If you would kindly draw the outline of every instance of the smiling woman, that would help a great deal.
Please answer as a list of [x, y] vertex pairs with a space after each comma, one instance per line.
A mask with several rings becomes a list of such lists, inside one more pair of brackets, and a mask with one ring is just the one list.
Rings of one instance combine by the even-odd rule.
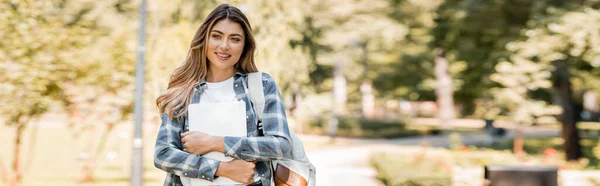
[[[240, 184], [271, 186], [272, 180], [271, 160], [291, 159], [290, 135], [283, 103], [278, 87], [272, 77], [263, 72], [261, 78], [264, 90], [264, 110], [254, 112], [248, 93], [248, 74], [258, 71], [254, 62], [255, 43], [250, 25], [245, 15], [237, 8], [223, 3], [210, 13], [196, 32], [191, 42], [189, 52], [182, 66], [175, 69], [170, 78], [168, 88], [156, 101], [162, 115], [162, 122], [157, 136], [154, 160], [156, 167], [168, 173], [163, 185], [195, 185], [194, 183], [220, 182], [219, 177], [223, 177]], [[188, 108], [189, 104], [231, 104], [233, 101], [240, 105], [241, 113], [245, 112], [242, 125], [246, 126], [247, 136], [213, 136], [200, 131], [189, 131]], [[203, 156], [210, 152], [217, 152], [234, 159], [230, 161], [221, 161]], [[258, 120], [256, 112], [264, 113], [261, 122], [262, 129], [258, 128]], [[192, 112], [201, 118], [204, 113]]]
[[235, 72], [234, 66], [239, 60], [242, 54], [244, 47], [244, 31], [241, 26], [241, 25], [229, 19], [223, 19], [215, 24], [210, 32], [210, 36], [207, 49], [207, 57], [210, 63], [208, 67], [209, 71], [206, 81], [211, 82], [222, 82], [227, 77], [215, 77], [215, 75], [224, 75], [231, 78]]

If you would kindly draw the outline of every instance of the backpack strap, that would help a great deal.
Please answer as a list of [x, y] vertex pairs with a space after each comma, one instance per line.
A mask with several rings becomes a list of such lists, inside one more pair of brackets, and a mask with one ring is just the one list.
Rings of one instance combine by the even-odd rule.
[[[257, 128], [259, 136], [264, 136], [263, 129], [262, 121], [263, 117], [265, 102], [264, 90], [262, 82], [262, 72], [248, 73], [248, 82], [249, 96], [253, 106], [254, 111], [258, 119], [258, 124]], [[272, 161], [269, 163], [271, 166], [271, 168], [274, 172], [275, 170], [276, 163]]]
[[[263, 114], [265, 105], [265, 99], [262, 79], [263, 73], [261, 72], [256, 72], [252, 73], [248, 73], [248, 87], [250, 94], [250, 99], [253, 105], [254, 110], [258, 118], [260, 125], [261, 123], [263, 118]], [[262, 128], [262, 125], [259, 126]]]
[[[313, 166], [310, 162], [305, 154], [305, 152], [302, 141], [298, 138], [294, 132], [290, 130], [289, 132], [290, 136], [290, 144], [292, 147], [291, 151], [292, 156], [292, 160], [272, 160], [270, 164], [273, 171], [273, 175], [275, 175], [276, 167], [280, 164], [298, 174], [306, 180], [310, 186], [314, 186], [316, 173]], [[248, 73], [248, 82], [249, 96], [258, 119], [258, 128], [259, 136], [264, 136], [262, 123], [263, 115], [265, 104], [265, 98], [262, 77], [264, 73], [261, 72]], [[271, 183], [274, 183], [273, 179]]]

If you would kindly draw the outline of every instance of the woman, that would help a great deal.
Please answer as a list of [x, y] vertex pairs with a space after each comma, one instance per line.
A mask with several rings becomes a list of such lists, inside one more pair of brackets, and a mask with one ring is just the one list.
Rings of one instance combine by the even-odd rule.
[[[185, 61], [183, 65], [175, 69], [169, 80], [168, 90], [156, 99], [156, 104], [162, 114], [162, 121], [156, 142], [154, 162], [156, 167], [168, 172], [164, 185], [182, 185], [180, 177], [186, 177], [203, 179], [211, 181], [222, 176], [243, 184], [270, 186], [272, 174], [268, 162], [269, 160], [290, 158], [290, 140], [287, 122], [283, 104], [279, 91], [273, 78], [263, 72], [263, 81], [265, 100], [264, 116], [260, 137], [257, 128], [257, 119], [251, 103], [247, 94], [247, 73], [258, 71], [254, 61], [255, 42], [252, 33], [251, 27], [245, 15], [237, 8], [226, 4], [222, 4], [212, 11], [197, 30], [192, 41]], [[196, 101], [204, 102], [245, 101], [246, 107], [247, 137], [225, 137], [211, 136], [205, 133], [194, 131], [188, 131], [187, 110], [189, 104]], [[229, 162], [221, 162], [201, 156], [212, 151], [217, 151], [235, 159]]]

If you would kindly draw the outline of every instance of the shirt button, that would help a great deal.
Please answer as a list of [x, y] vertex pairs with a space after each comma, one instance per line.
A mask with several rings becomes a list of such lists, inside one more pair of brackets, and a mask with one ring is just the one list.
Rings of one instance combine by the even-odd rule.
[[200, 177], [205, 178], [205, 176], [203, 175]]
[[189, 174], [185, 173], [183, 174], [186, 176]]
[[235, 87], [239, 86], [237, 85], [239, 84], [235, 84]]

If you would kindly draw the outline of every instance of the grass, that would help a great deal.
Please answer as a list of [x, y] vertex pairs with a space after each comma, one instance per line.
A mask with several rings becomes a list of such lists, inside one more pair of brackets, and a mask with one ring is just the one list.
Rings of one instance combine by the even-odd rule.
[[440, 186], [451, 185], [452, 181], [452, 167], [446, 166], [448, 161], [436, 151], [429, 151], [417, 155], [413, 155], [390, 153], [380, 152], [373, 155], [371, 159], [371, 164], [378, 172], [377, 178], [381, 180], [385, 185], [392, 186]]
[[[549, 148], [553, 148], [563, 155], [564, 149], [563, 144], [564, 140], [559, 137], [545, 137], [543, 138], [525, 138], [523, 144], [523, 149], [527, 154], [536, 155], [543, 155], [545, 150]], [[593, 169], [600, 169], [600, 162], [599, 157], [594, 156], [593, 148], [600, 143], [600, 138], [587, 138], [580, 140], [581, 149], [583, 154], [583, 157], [589, 160], [589, 162], [586, 168]], [[496, 143], [489, 148], [500, 150], [512, 150], [513, 146], [513, 141], [511, 140]]]
[[[420, 151], [416, 152], [377, 152], [372, 155], [371, 160], [371, 164], [378, 172], [377, 178], [389, 186], [436, 186], [459, 185], [479, 185], [482, 177], [478, 171], [476, 175], [464, 175], [464, 170], [482, 170], [483, 165], [493, 164], [518, 165], [520, 160], [509, 152], [504, 151], [484, 150], [471, 151], [467, 150], [454, 151], [441, 148], [424, 148]], [[466, 184], [462, 183], [466, 179], [472, 183]]]
[[[340, 117], [338, 120], [337, 131], [336, 136], [345, 137], [372, 138], [393, 138], [415, 136], [427, 134], [436, 134], [440, 132], [436, 127], [421, 125], [407, 125], [405, 121], [401, 120], [372, 119], [368, 119], [356, 117]], [[316, 119], [305, 124], [304, 129], [305, 132], [310, 134], [327, 135], [328, 127], [329, 124], [327, 119]]]
[[[580, 183], [596, 183], [600, 178], [597, 173], [598, 170], [578, 170], [581, 166], [564, 161], [562, 156], [556, 156], [546, 157], [539, 155], [533, 155], [517, 156], [508, 150], [481, 149], [472, 147], [454, 150], [450, 150], [441, 148], [423, 148], [418, 152], [410, 151], [403, 152], [393, 150], [374, 153], [371, 157], [371, 165], [377, 172], [377, 178], [389, 186], [436, 186], [455, 185], [474, 186], [483, 184], [483, 169], [484, 165], [517, 165], [540, 166], [556, 166], [560, 169], [570, 173], [568, 175], [560, 173], [559, 176], [560, 185], [583, 185]], [[538, 140], [542, 141], [546, 139], [536, 139], [536, 144]], [[585, 180], [575, 181], [576, 178]]]
[[[45, 126], [37, 129], [37, 134], [35, 148], [31, 150], [29, 148], [33, 131], [31, 127], [27, 129], [24, 134], [22, 151], [27, 159], [33, 158], [30, 166], [24, 175], [22, 185], [31, 186], [42, 186], [55, 185], [66, 186], [77, 185], [100, 186], [129, 186], [132, 144], [133, 124], [125, 123], [117, 126], [108, 138], [102, 157], [106, 157], [106, 152], [111, 151], [116, 152], [117, 156], [111, 160], [99, 158], [95, 172], [96, 180], [92, 183], [80, 184], [76, 181], [80, 175], [80, 168], [81, 164], [78, 158], [81, 152], [91, 148], [102, 134], [101, 125], [94, 130], [84, 131], [69, 129], [59, 124], [55, 126]], [[143, 165], [144, 173], [144, 186], [161, 186], [167, 173], [154, 167], [153, 162], [153, 154], [157, 125], [151, 125], [155, 122], [148, 122], [144, 127]], [[5, 164], [5, 168], [11, 165], [14, 142], [15, 130], [0, 123], [0, 158]], [[324, 141], [314, 140], [304, 142], [306, 151], [323, 148], [332, 145]], [[76, 133], [79, 137], [75, 138]]]
[[[76, 181], [79, 176], [80, 168], [81, 164], [78, 158], [81, 152], [93, 146], [89, 141], [98, 140], [101, 132], [97, 131], [75, 131], [62, 127], [40, 127], [37, 132], [35, 148], [31, 149], [29, 147], [33, 139], [31, 135], [31, 127], [25, 131], [22, 151], [26, 160], [32, 158], [31, 165], [24, 174], [22, 185], [32, 186], [61, 185], [89, 185], [98, 186], [129, 185], [131, 153], [131, 136], [133, 133], [131, 125], [125, 124], [119, 125], [109, 138], [106, 149], [117, 152], [117, 156], [111, 160], [107, 160], [101, 157], [97, 163], [97, 167], [95, 170], [96, 181], [89, 184], [80, 184]], [[162, 185], [165, 174], [164, 172], [155, 168], [152, 161], [153, 157], [154, 143], [156, 134], [151, 128], [147, 128], [144, 137], [143, 155], [144, 177], [144, 185]], [[0, 144], [2, 151], [0, 151], [0, 157], [4, 162], [7, 169], [12, 162], [12, 155], [15, 135], [14, 128], [8, 127], [4, 125], [0, 125]], [[78, 133], [82, 136], [76, 138], [73, 135]], [[120, 135], [126, 135], [123, 139]]]

